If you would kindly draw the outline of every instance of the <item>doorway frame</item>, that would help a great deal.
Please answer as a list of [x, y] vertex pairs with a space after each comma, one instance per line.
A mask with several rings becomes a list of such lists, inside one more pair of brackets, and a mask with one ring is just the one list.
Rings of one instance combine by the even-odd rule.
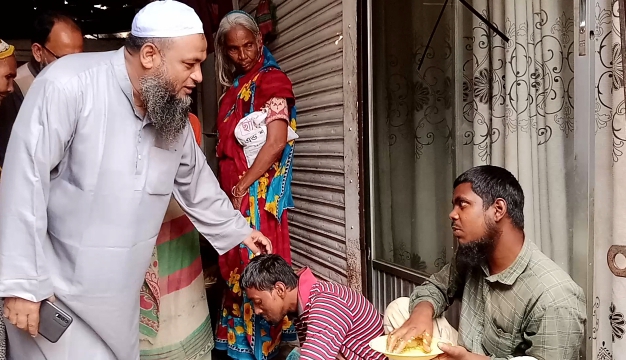
[[[595, 1], [585, 0], [574, 0], [574, 34], [576, 47], [574, 57], [574, 85], [576, 90], [574, 96], [574, 145], [575, 159], [573, 202], [573, 264], [585, 264], [573, 267], [572, 278], [584, 290], [587, 301], [587, 317], [585, 341], [581, 350], [581, 359], [592, 359], [593, 346], [589, 340], [592, 333], [593, 303], [594, 253], [595, 132], [595, 33]], [[372, 284], [375, 271], [382, 271], [418, 285], [428, 277], [413, 270], [375, 259], [374, 239], [375, 227], [373, 216], [375, 212], [374, 175], [373, 168], [375, 156], [373, 146], [374, 142], [373, 125], [374, 114], [373, 107], [373, 57], [372, 0], [362, 0], [364, 9], [361, 19], [365, 19], [365, 23], [359, 29], [359, 36], [363, 38], [361, 42], [363, 49], [359, 52], [363, 58], [361, 62], [361, 77], [363, 132], [362, 160], [363, 166], [364, 211], [366, 252], [366, 286], [368, 298], [373, 301], [383, 289], [375, 289]], [[462, 66], [455, 65], [455, 92], [459, 94], [462, 86]], [[456, 136], [455, 149], [461, 145], [462, 138], [459, 134], [458, 126], [454, 129]], [[455, 28], [455, 41], [462, 41], [461, 26]], [[457, 22], [463, 19], [458, 3], [455, 7], [455, 15]], [[458, 159], [454, 159], [456, 174], [462, 166]], [[455, 111], [458, 120], [462, 114], [462, 108]]]
[[574, 99], [575, 103], [574, 112], [574, 145], [575, 165], [574, 178], [573, 249], [573, 264], [582, 264], [573, 268], [572, 279], [583, 288], [587, 302], [587, 313], [586, 334], [581, 351], [581, 359], [593, 359], [593, 346], [590, 340], [593, 332], [593, 301], [594, 288], [593, 284], [594, 272], [594, 203], [595, 181], [595, 34], [596, 23], [595, 1], [583, 0], [573, 0], [575, 24], [574, 33], [575, 38], [574, 79], [575, 90]]

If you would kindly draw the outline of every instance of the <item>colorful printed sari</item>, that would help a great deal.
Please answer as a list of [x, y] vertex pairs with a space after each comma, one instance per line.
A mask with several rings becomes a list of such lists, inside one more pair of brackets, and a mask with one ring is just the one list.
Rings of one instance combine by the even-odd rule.
[[[218, 119], [219, 142], [217, 148], [220, 172], [219, 177], [221, 187], [228, 195], [248, 168], [242, 146], [235, 139], [234, 130], [239, 121], [249, 113], [260, 110], [272, 98], [286, 98], [290, 113], [290, 125], [295, 132], [296, 120], [295, 102], [291, 82], [281, 70], [269, 51], [263, 47], [263, 54], [258, 64], [245, 75], [238, 77], [222, 99]], [[278, 352], [281, 341], [292, 342], [297, 340], [295, 328], [286, 317], [281, 325], [271, 326], [263, 318], [254, 315], [252, 304], [246, 297], [239, 284], [240, 275], [253, 255], [245, 246], [241, 245], [220, 257], [220, 268], [222, 276], [229, 284], [224, 296], [223, 309], [217, 331], [217, 349], [226, 350], [233, 359], [254, 360], [272, 359]], [[240, 210], [247, 219], [251, 227], [260, 231], [272, 241], [274, 252], [291, 262], [289, 235], [287, 223], [287, 209], [294, 207], [291, 189], [293, 142], [289, 142], [285, 148], [282, 157], [259, 179], [249, 189], [249, 200], [243, 202]]]
[[[210, 360], [214, 342], [205, 289], [198, 232], [175, 200], [172, 198], [159, 233], [149, 269], [147, 270], [145, 280], [140, 292], [140, 360]], [[199, 120], [190, 113], [191, 123], [197, 143], [201, 142], [201, 128]]]

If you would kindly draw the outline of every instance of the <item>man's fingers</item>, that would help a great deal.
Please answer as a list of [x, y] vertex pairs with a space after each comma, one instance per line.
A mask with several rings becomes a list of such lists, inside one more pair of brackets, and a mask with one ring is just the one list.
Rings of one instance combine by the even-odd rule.
[[407, 340], [403, 339], [405, 338], [401, 338], [397, 340], [396, 346], [393, 351], [395, 353], [401, 353], [405, 348], [407, 344]]
[[262, 253], [272, 254], [272, 245], [271, 240], [266, 237], [260, 232], [255, 230], [252, 233], [249, 238], [254, 247], [254, 249], [247, 244], [256, 256]]
[[253, 254], [258, 255], [260, 254], [260, 251], [258, 247], [256, 246], [255, 241], [249, 241], [246, 245], [250, 250]]
[[[39, 322], [39, 313], [40, 303], [18, 298], [9, 298], [5, 300], [4, 310], [9, 322], [21, 330], [29, 332], [30, 336], [35, 336], [38, 334]], [[51, 296], [50, 301], [55, 301], [54, 296]]]
[[395, 353], [399, 353], [405, 348], [407, 340], [405, 339], [408, 335], [408, 332], [410, 332], [410, 329], [401, 329], [395, 333], [394, 342], [390, 348], [388, 349], [392, 352]]
[[6, 299], [3, 306], [3, 316], [8, 319], [11, 312], [11, 311], [7, 306], [7, 304]]
[[431, 349], [431, 345], [432, 337], [430, 333], [426, 331], [421, 336], [423, 346], [425, 354], [426, 353], [430, 353]]
[[16, 321], [15, 325], [20, 329], [23, 330], [27, 330], [28, 328], [28, 316], [25, 314], [18, 314], [16, 317]]
[[273, 249], [272, 246], [272, 244], [270, 240], [264, 236], [261, 237], [261, 242], [264, 248], [265, 248], [265, 252], [268, 254], [271, 254]]
[[400, 327], [390, 334], [387, 339], [387, 350], [391, 352], [396, 352], [398, 347], [402, 341], [403, 337], [406, 335], [407, 329], [405, 328]]
[[28, 316], [28, 331], [30, 335], [34, 337], [37, 336], [38, 332], [39, 320], [39, 315], [36, 313], [34, 313]]
[[5, 298], [4, 302], [4, 306], [3, 311], [4, 313], [4, 317], [8, 319], [11, 313], [13, 308], [14, 300], [13, 298]]
[[396, 345], [398, 338], [398, 336], [396, 332], [393, 332], [388, 336], [387, 341], [387, 350], [393, 352], [393, 350]]
[[409, 342], [414, 341], [421, 338], [417, 336], [418, 334], [417, 328], [414, 327], [404, 328], [401, 327], [390, 335], [387, 340], [387, 350], [393, 353], [399, 353], [403, 351]]
[[9, 314], [8, 319], [11, 324], [16, 325], [17, 325], [17, 315], [18, 315], [16, 311], [9, 311]]
[[454, 346], [450, 343], [440, 342], [438, 346], [444, 353], [452, 357], [460, 356], [462, 351], [460, 347]]

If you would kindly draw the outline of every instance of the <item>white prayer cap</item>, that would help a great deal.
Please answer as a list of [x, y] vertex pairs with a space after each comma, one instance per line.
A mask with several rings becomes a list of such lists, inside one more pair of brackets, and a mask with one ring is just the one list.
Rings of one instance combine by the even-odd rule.
[[204, 33], [203, 25], [199, 17], [191, 7], [178, 1], [170, 0], [153, 1], [140, 10], [134, 18], [132, 23], [131, 34], [136, 37], [143, 38], [171, 38]]

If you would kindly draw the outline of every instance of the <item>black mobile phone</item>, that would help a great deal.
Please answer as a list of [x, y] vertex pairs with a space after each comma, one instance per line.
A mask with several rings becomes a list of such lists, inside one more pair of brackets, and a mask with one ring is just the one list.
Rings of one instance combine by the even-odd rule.
[[52, 343], [56, 343], [71, 324], [73, 320], [71, 316], [54, 304], [47, 300], [41, 301], [40, 310], [39, 334]]

